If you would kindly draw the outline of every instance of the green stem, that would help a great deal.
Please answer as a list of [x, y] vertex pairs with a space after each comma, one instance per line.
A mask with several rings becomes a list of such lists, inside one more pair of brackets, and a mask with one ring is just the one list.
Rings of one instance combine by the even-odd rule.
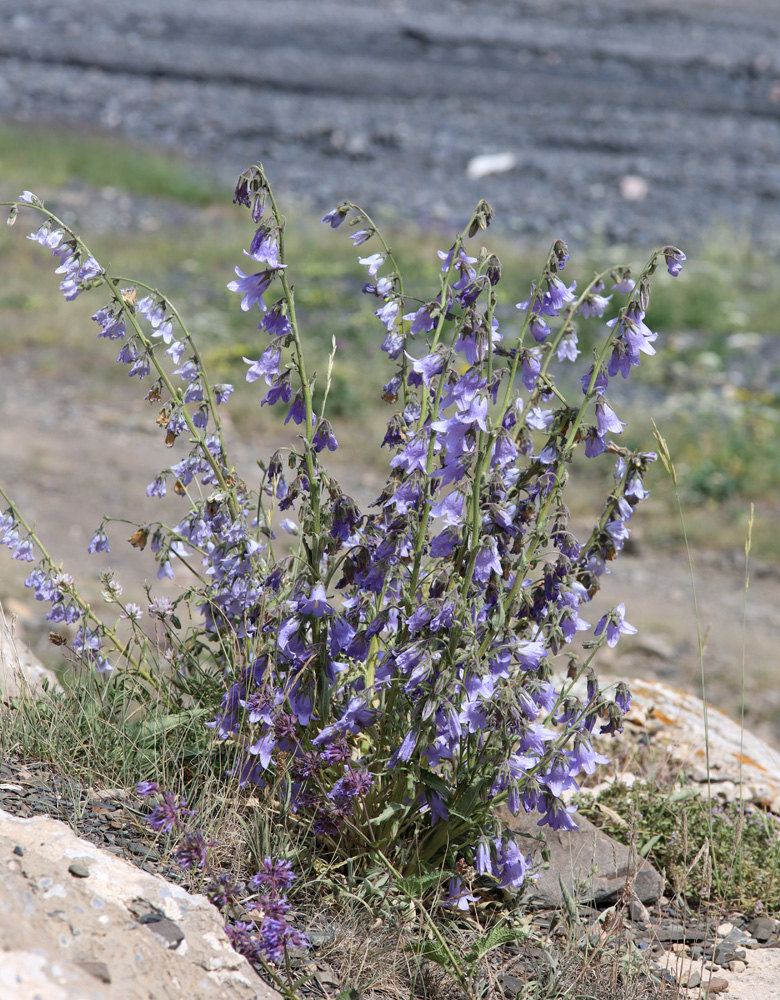
[[[304, 459], [309, 480], [309, 489], [314, 531], [311, 566], [313, 582], [320, 580], [320, 539], [321, 523], [319, 497], [320, 491], [312, 444], [314, 429], [313, 405], [311, 391], [306, 373], [303, 351], [296, 315], [293, 290], [287, 279], [286, 270], [279, 270], [280, 280], [288, 310], [288, 316], [294, 344], [297, 368], [303, 396], [305, 413], [305, 436]], [[279, 260], [282, 265], [286, 262], [285, 227], [284, 221], [279, 211], [274, 195], [263, 173], [267, 193], [278, 230]]]
[[[451, 969], [461, 985], [471, 998], [473, 996], [468, 979], [447, 941], [441, 933], [436, 923], [422, 904], [422, 901], [406, 892], [402, 893], [412, 902], [416, 910], [422, 917], [427, 926], [443, 949], [451, 965]], [[390, 862], [380, 850], [375, 850], [378, 856], [386, 866], [388, 871], [397, 879], [401, 879], [402, 875]]]

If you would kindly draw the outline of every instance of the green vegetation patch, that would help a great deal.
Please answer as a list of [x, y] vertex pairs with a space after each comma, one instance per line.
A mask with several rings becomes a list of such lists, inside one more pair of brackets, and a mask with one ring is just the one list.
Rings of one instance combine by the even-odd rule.
[[710, 800], [697, 789], [676, 784], [664, 786], [637, 781], [630, 789], [618, 781], [596, 798], [586, 792], [580, 796], [579, 811], [610, 836], [627, 845], [635, 832], [636, 849], [660, 871], [665, 871], [669, 896], [681, 896], [693, 908], [710, 903], [725, 910], [737, 910], [745, 913], [776, 912], [780, 909], [780, 820], [753, 805]]
[[100, 188], [108, 186], [133, 195], [173, 198], [190, 205], [205, 206], [223, 199], [221, 186], [217, 183], [213, 172], [197, 167], [175, 154], [134, 144], [102, 134], [77, 130], [4, 123], [0, 126], [0, 173], [4, 185], [31, 189], [42, 195], [68, 185], [78, 184]]

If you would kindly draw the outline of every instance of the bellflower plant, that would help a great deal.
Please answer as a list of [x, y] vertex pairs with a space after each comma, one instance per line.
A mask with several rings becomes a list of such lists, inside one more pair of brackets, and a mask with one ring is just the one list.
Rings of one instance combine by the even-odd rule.
[[[173, 706], [194, 694], [193, 677], [209, 671], [222, 687], [209, 724], [215, 741], [230, 741], [238, 753], [230, 776], [242, 787], [281, 802], [287, 819], [327, 854], [352, 858], [357, 866], [382, 857], [401, 875], [427, 868], [447, 875], [456, 908], [468, 908], [477, 897], [463, 891], [454, 873], [463, 860], [477, 872], [481, 890], [519, 891], [528, 874], [529, 862], [496, 807], [537, 814], [539, 827], [574, 829], [577, 815], [563, 798], [605, 758], [594, 749], [593, 733], [619, 731], [631, 697], [623, 687], [613, 697], [599, 687], [592, 665], [600, 647], [634, 631], [621, 604], [591, 626], [586, 607], [627, 540], [635, 508], [649, 495], [643, 483], [654, 453], [629, 450], [619, 443], [625, 425], [607, 400], [610, 381], [653, 357], [657, 336], [646, 323], [651, 277], [661, 261], [676, 276], [686, 257], [675, 247], [658, 248], [638, 275], [625, 266], [609, 268], [581, 285], [566, 278], [567, 244], [556, 238], [526, 299], [517, 305], [518, 324], [503, 328], [496, 317], [502, 264], [495, 254], [468, 242], [489, 227], [493, 211], [483, 200], [451, 246], [441, 250], [439, 280], [426, 301], [409, 298], [397, 260], [368, 213], [346, 202], [322, 218], [334, 229], [347, 222], [355, 247], [374, 241], [361, 258], [389, 371], [377, 375], [377, 391], [393, 409], [381, 447], [387, 449], [388, 480], [377, 499], [363, 511], [328, 473], [322, 457], [338, 448], [338, 428], [313, 406], [315, 376], [308, 371], [286, 254], [284, 221], [263, 169], [254, 165], [240, 176], [234, 200], [249, 209], [255, 228], [242, 266], [227, 286], [257, 325], [257, 348], [245, 361], [260, 404], [276, 408], [297, 430], [299, 444], [261, 461], [258, 482], [234, 469], [227, 455], [219, 411], [233, 387], [212, 383], [179, 310], [156, 288], [112, 274], [95, 259], [81, 239], [29, 192], [11, 205], [11, 224], [21, 212], [39, 217], [30, 238], [53, 257], [66, 299], [97, 290], [104, 299], [92, 318], [130, 377], [151, 380], [144, 398], [155, 404], [163, 443], [178, 453], [146, 488], [150, 503], [170, 490], [182, 499], [182, 517], [172, 528], [145, 515], [128, 540], [138, 549], [151, 548], [161, 579], [183, 571], [186, 585], [178, 598], [122, 603], [121, 587], [110, 591], [130, 643], [80, 599], [73, 580], [54, 565], [36, 534], [8, 497], [0, 534], [15, 559], [35, 561], [26, 583], [49, 608], [47, 618], [76, 627], [72, 652], [101, 675], [120, 668]], [[565, 500], [572, 458], [579, 448], [586, 458], [614, 463], [614, 484], [587, 538], [574, 537]], [[552, 372], [578, 361], [577, 319], [609, 314], [601, 342], [585, 363], [576, 398], [565, 397]], [[301, 542], [297, 554], [277, 558], [270, 544], [277, 514]], [[278, 901], [286, 875], [270, 863], [256, 886]], [[177, 824], [183, 807], [163, 798], [153, 817], [164, 829]], [[116, 544], [109, 520], [96, 527], [89, 547], [97, 552]], [[181, 849], [189, 864], [199, 865], [203, 846], [195, 841]], [[570, 650], [576, 634], [590, 632], [583, 657]], [[573, 694], [579, 677], [588, 679], [585, 698]], [[553, 672], [557, 654], [565, 656], [564, 670]]]

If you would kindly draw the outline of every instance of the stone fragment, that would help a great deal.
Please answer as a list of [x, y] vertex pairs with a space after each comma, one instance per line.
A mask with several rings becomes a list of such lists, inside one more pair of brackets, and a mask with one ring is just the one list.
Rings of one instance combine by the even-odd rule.
[[77, 861], [69, 865], [68, 870], [71, 875], [77, 878], [88, 878], [90, 874], [89, 868], [83, 862]]
[[692, 924], [682, 923], [669, 919], [660, 921], [654, 929], [654, 936], [661, 943], [682, 942], [688, 944], [703, 941], [707, 938], [706, 928]]
[[111, 983], [111, 976], [106, 962], [92, 960], [80, 961], [77, 960], [73, 963], [95, 978], [106, 984]]
[[758, 942], [764, 942], [769, 941], [775, 931], [775, 922], [773, 918], [765, 916], [760, 916], [753, 919], [748, 925], [747, 930]]
[[619, 179], [619, 189], [621, 197], [627, 201], [642, 201], [646, 199], [648, 194], [648, 183], [644, 177], [637, 175], [625, 175]]
[[650, 921], [650, 914], [648, 910], [641, 900], [635, 896], [628, 902], [628, 910], [629, 918], [636, 923], [645, 924]]
[[503, 173], [513, 169], [518, 161], [516, 155], [510, 151], [501, 153], [483, 154], [471, 158], [467, 165], [466, 174], [469, 179], [480, 179], [486, 176]]
[[143, 925], [147, 926], [157, 939], [167, 948], [174, 949], [178, 947], [185, 937], [184, 933], [176, 923], [164, 916], [153, 913], [141, 918], [139, 922]]
[[698, 968], [692, 968], [680, 983], [690, 989], [697, 988], [701, 982], [701, 974]]
[[[524, 899], [532, 905], [542, 908], [555, 908], [563, 902], [560, 880], [564, 883], [568, 892], [579, 901], [592, 901], [601, 906], [612, 905], [622, 896], [628, 883], [632, 885], [635, 897], [642, 903], [654, 903], [661, 894], [664, 885], [660, 875], [644, 858], [633, 859], [631, 850], [606, 835], [583, 816], [577, 814], [578, 830], [567, 832], [538, 827], [539, 813], [513, 815], [504, 807], [498, 813], [512, 831], [537, 836], [541, 831], [550, 854], [550, 868], [540, 869], [538, 879], [527, 880]], [[538, 844], [527, 838], [518, 838], [521, 849], [539, 858]]]
[[729, 984], [727, 980], [719, 977], [712, 977], [705, 985], [705, 995], [713, 995], [728, 991]]
[[[725, 966], [739, 958], [736, 947], [731, 942], [720, 942], [715, 947], [713, 954], [713, 961], [718, 965]], [[744, 950], [742, 950], [742, 957], [744, 957]]]
[[741, 960], [735, 960], [730, 963], [728, 967], [731, 972], [737, 974], [744, 972], [746, 970], [747, 966], [745, 962]]
[[514, 997], [522, 993], [526, 987], [526, 982], [518, 977], [508, 973], [506, 973], [499, 977], [499, 981], [503, 994], [508, 997]]

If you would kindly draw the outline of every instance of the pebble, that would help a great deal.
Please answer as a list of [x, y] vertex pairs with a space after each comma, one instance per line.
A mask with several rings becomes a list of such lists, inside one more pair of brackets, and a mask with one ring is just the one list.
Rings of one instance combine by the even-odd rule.
[[500, 977], [499, 981], [505, 996], [514, 997], [524, 992], [527, 985], [525, 981], [511, 974], [507, 973]]
[[713, 954], [713, 960], [717, 965], [724, 966], [738, 958], [744, 957], [744, 949], [739, 949], [743, 955], [736, 954], [738, 950], [732, 942], [725, 941], [716, 945]]
[[90, 874], [89, 869], [85, 863], [80, 861], [76, 861], [69, 865], [68, 870], [71, 875], [78, 878], [87, 878]]
[[728, 964], [729, 970], [733, 973], [739, 974], [745, 971], [747, 967], [746, 963], [741, 960], [736, 960]]
[[705, 995], [722, 993], [728, 989], [729, 984], [727, 980], [719, 977], [712, 977], [705, 985]]
[[697, 988], [701, 982], [701, 975], [698, 969], [692, 968], [681, 984], [685, 986], [689, 989]]
[[167, 948], [175, 950], [184, 939], [185, 935], [177, 924], [156, 912], [152, 912], [141, 917], [138, 923], [148, 926], [157, 939]]
[[638, 898], [634, 897], [629, 901], [628, 908], [628, 913], [631, 920], [640, 924], [647, 924], [650, 920], [650, 914], [647, 908]]
[[775, 932], [775, 920], [770, 917], [763, 916], [754, 918], [748, 925], [747, 930], [758, 942], [765, 942], [769, 940]]

